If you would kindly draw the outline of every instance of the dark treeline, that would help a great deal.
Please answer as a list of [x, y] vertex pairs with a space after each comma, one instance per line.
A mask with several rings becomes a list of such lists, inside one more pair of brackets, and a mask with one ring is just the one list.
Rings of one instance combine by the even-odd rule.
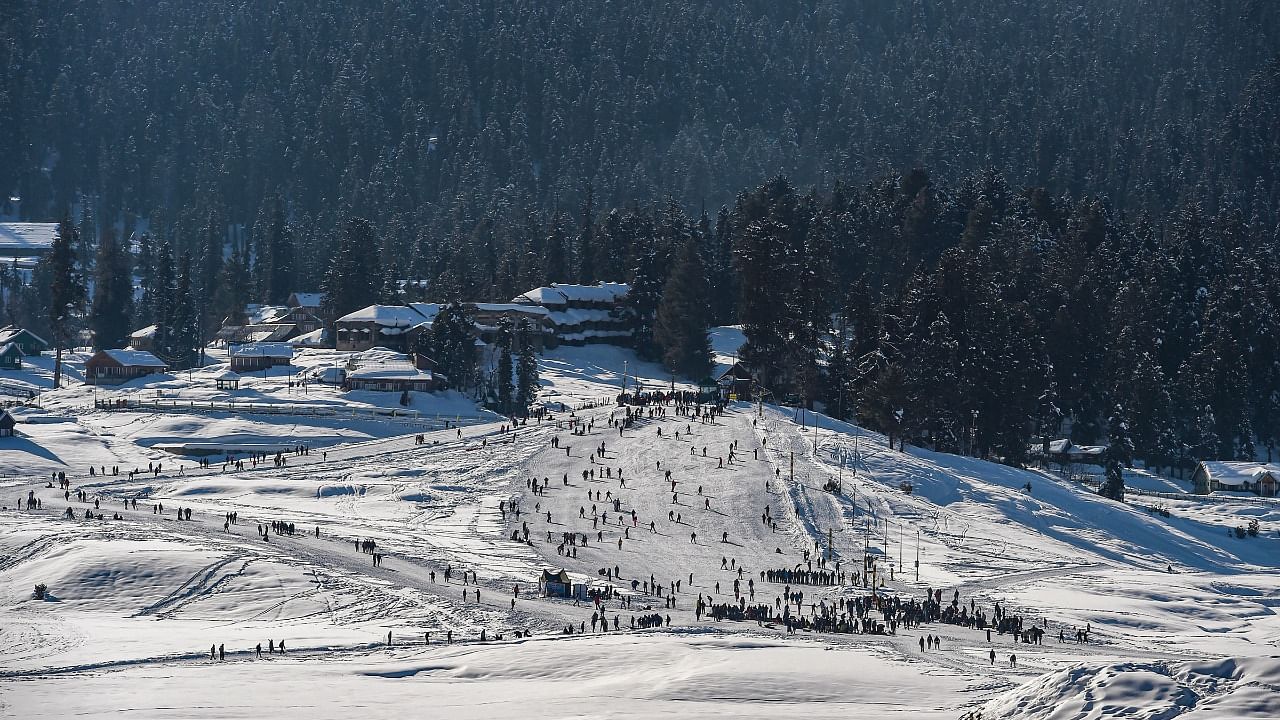
[[[249, 302], [281, 303], [290, 291], [326, 290], [329, 312], [345, 312], [377, 300], [504, 300], [543, 282], [617, 280], [633, 283], [630, 307], [638, 350], [693, 378], [707, 371], [705, 324], [742, 322], [749, 337], [743, 356], [777, 397], [815, 400], [911, 441], [1020, 460], [1032, 438], [1067, 430], [1079, 441], [1101, 439], [1126, 419], [1137, 454], [1165, 466], [1191, 456], [1242, 456], [1275, 443], [1271, 407], [1280, 403], [1273, 328], [1280, 158], [1280, 4], [1257, 0], [1086, 0], [1066, 6], [1001, 0], [925, 2], [619, 2], [244, 0], [121, 3], [104, 0], [14, 0], [0, 5], [0, 188], [6, 212], [35, 220], [72, 219], [79, 230], [69, 248], [84, 275], [97, 274], [82, 318], [48, 311], [68, 265], [42, 264], [29, 285], [3, 271], [4, 319], [39, 328], [90, 329], [97, 345], [118, 345], [129, 329], [157, 322], [159, 347], [187, 348]], [[143, 288], [137, 302], [119, 277], [132, 270]]]

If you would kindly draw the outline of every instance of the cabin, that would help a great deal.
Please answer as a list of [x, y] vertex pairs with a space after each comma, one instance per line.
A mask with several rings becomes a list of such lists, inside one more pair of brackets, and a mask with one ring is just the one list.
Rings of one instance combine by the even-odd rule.
[[99, 350], [84, 363], [85, 384], [119, 384], [152, 374], [166, 372], [168, 368], [167, 364], [148, 351], [123, 349]]
[[323, 328], [324, 324], [312, 311], [302, 307], [272, 306], [251, 305], [244, 313], [236, 313], [224, 319], [221, 327], [214, 337], [228, 346], [246, 343], [271, 343], [282, 342], [312, 333]]
[[153, 324], [135, 331], [130, 334], [129, 339], [129, 349], [150, 351], [154, 349], [154, 340], [159, 326]]
[[1039, 461], [1045, 468], [1050, 463], [1055, 463], [1064, 469], [1073, 464], [1098, 465], [1105, 464], [1108, 445], [1078, 445], [1065, 438], [1043, 440], [1028, 447], [1028, 457]]
[[17, 344], [11, 342], [0, 345], [0, 369], [17, 370], [22, 368], [22, 360], [24, 354]]
[[750, 401], [752, 397], [753, 377], [749, 370], [740, 362], [735, 362], [725, 372], [721, 374], [717, 380], [720, 392], [720, 396], [723, 401], [738, 400]]
[[0, 345], [14, 343], [27, 356], [37, 356], [49, 348], [48, 342], [28, 330], [14, 326], [8, 326], [0, 329]]
[[429, 370], [420, 369], [409, 362], [365, 366], [351, 371], [346, 374], [345, 386], [346, 390], [365, 390], [389, 392], [415, 391], [420, 392], [434, 392], [445, 388], [444, 377]]
[[1216, 491], [1248, 492], [1265, 497], [1276, 497], [1280, 487], [1280, 466], [1253, 461], [1200, 461], [1197, 466], [1192, 478], [1195, 493], [1206, 495]]
[[514, 298], [511, 303], [546, 309], [545, 324], [549, 332], [547, 340], [551, 344], [581, 345], [596, 342], [620, 344], [630, 344], [631, 332], [627, 318], [620, 311], [630, 291], [628, 284], [602, 282], [594, 285], [554, 284], [533, 289]]
[[0, 437], [13, 437], [15, 434], [16, 420], [13, 415], [6, 410], [0, 410]]
[[545, 597], [586, 600], [588, 596], [588, 586], [584, 583], [574, 583], [565, 569], [551, 570], [544, 569], [539, 576], [538, 584], [541, 595]]
[[412, 348], [420, 334], [429, 330], [441, 306], [430, 303], [413, 303], [406, 305], [371, 305], [338, 318], [335, 324], [335, 346], [337, 350], [362, 351], [380, 347], [406, 352]]
[[294, 354], [294, 347], [288, 343], [278, 342], [259, 342], [241, 344], [232, 347], [230, 351], [230, 367], [232, 371], [240, 373], [253, 372], [267, 369], [278, 366], [286, 366], [291, 364]]

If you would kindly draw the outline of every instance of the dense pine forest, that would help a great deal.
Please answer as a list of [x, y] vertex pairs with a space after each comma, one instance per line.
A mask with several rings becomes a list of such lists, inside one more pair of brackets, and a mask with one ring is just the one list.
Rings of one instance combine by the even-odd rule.
[[[4, 271], [3, 319], [68, 336], [86, 326], [98, 345], [119, 345], [130, 328], [152, 323], [191, 346], [248, 302], [281, 303], [292, 290], [325, 290], [331, 312], [405, 299], [504, 300], [544, 282], [626, 280], [637, 350], [694, 379], [708, 371], [705, 326], [742, 323], [748, 339], [741, 356], [778, 400], [823, 403], [834, 416], [855, 417], [904, 441], [1020, 462], [1039, 437], [1067, 432], [1080, 442], [1112, 437], [1158, 467], [1185, 466], [1191, 458], [1271, 456], [1280, 439], [1280, 8], [1264, 0], [1081, 0], [1067, 5], [997, 0], [760, 2], [445, 0], [438, 2], [13, 0], [0, 5], [0, 215], [68, 223], [66, 250], [27, 278]], [[74, 270], [93, 282], [82, 303], [64, 276]]]

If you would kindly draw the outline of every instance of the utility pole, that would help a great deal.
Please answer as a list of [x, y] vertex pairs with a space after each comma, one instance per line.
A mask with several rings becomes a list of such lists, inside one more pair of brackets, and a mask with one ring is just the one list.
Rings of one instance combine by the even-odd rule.
[[833, 551], [833, 531], [829, 527], [827, 535], [828, 542], [827, 557], [828, 561], [832, 559]]
[[794, 451], [791, 451], [790, 456], [790, 478], [793, 483], [794, 481]]
[[919, 559], [920, 553], [920, 531], [918, 527], [917, 532], [917, 543], [915, 565], [915, 578], [918, 583], [919, 581], [919, 569], [920, 563]]
[[622, 376], [622, 394], [626, 395], [627, 381], [627, 363], [628, 361], [624, 359], [624, 368]]

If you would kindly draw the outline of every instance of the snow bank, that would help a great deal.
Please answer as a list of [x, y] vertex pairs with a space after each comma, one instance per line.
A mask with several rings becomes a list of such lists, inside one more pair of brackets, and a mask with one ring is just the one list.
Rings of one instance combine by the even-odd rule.
[[1280, 710], [1280, 656], [1174, 663], [1121, 663], [1105, 665], [1077, 665], [1041, 676], [986, 703], [980, 711], [980, 717], [1007, 720], [1090, 720], [1119, 717], [1142, 718], [1150, 720], [1176, 718], [1207, 720], [1214, 718], [1275, 718]]

